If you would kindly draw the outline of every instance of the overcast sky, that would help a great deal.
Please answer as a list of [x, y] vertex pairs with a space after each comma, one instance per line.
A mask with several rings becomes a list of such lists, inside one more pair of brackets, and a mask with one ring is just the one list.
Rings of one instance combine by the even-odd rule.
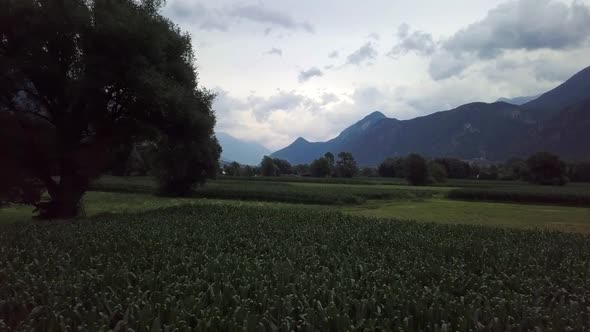
[[581, 69], [590, 65], [590, 0], [567, 1], [563, 0], [440, 0], [278, 0], [229, 1], [167, 0], [163, 13], [192, 35], [201, 85], [217, 92], [218, 96], [214, 105], [217, 117], [217, 131], [223, 131], [241, 139], [258, 142], [272, 150], [284, 147], [301, 135], [312, 142], [333, 138], [343, 129], [377, 109], [390, 117], [406, 119], [452, 108], [471, 101], [492, 102], [499, 98], [535, 95], [554, 87]]

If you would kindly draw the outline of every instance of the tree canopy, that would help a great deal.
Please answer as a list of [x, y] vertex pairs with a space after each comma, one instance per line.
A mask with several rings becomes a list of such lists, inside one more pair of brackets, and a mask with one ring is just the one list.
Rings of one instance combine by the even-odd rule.
[[[115, 147], [137, 141], [153, 141], [161, 151], [158, 175], [161, 186], [180, 194], [216, 171], [220, 148], [213, 132], [215, 118], [211, 106], [214, 95], [199, 86], [190, 37], [158, 12], [159, 0], [86, 1], [82, 0], [48, 1], [26, 0], [1, 0], [0, 5], [0, 139], [0, 153], [11, 161], [12, 167], [3, 175], [39, 180], [52, 198], [49, 202], [35, 202], [44, 217], [69, 217], [77, 215], [80, 200], [90, 181], [104, 170]], [[180, 154], [187, 158], [173, 157]]]

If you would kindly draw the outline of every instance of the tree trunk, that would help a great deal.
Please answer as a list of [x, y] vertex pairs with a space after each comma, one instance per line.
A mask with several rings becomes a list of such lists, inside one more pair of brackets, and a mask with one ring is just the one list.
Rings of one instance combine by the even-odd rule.
[[83, 195], [87, 188], [88, 180], [86, 177], [71, 175], [62, 175], [60, 179], [59, 183], [55, 189], [49, 192], [51, 199], [50, 201], [41, 203], [37, 206], [39, 213], [38, 217], [41, 219], [67, 219], [75, 217], [79, 215], [82, 209], [82, 205], [81, 200]]

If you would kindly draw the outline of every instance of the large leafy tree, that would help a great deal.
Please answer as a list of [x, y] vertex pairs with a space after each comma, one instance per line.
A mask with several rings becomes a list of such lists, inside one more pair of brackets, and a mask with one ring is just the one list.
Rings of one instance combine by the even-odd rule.
[[545, 185], [565, 185], [568, 181], [566, 174], [566, 165], [558, 156], [547, 152], [538, 152], [528, 158], [526, 162], [529, 170], [529, 181], [533, 183]]
[[350, 152], [340, 152], [338, 155], [338, 159], [336, 163], [336, 172], [338, 176], [351, 178], [357, 174], [359, 170], [356, 162], [353, 156]]
[[220, 149], [213, 133], [215, 118], [211, 106], [214, 95], [198, 86], [197, 77], [190, 37], [158, 13], [159, 0], [0, 0], [0, 153], [13, 166], [2, 170], [3, 176], [36, 179], [43, 184], [51, 198], [49, 202], [37, 204], [44, 217], [71, 217], [77, 214], [80, 201], [91, 178], [99, 175], [108, 163], [112, 148], [136, 141], [151, 141], [156, 143], [165, 157], [189, 152], [189, 158], [182, 159], [182, 164], [161, 162], [162, 167], [173, 166], [181, 169], [182, 176], [176, 176], [170, 167], [158, 173], [164, 187], [182, 182], [181, 192], [186, 191], [187, 181], [201, 181], [216, 170]]

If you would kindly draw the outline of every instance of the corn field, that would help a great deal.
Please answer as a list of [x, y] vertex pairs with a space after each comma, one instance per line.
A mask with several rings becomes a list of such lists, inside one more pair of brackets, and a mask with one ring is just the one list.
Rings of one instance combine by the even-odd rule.
[[568, 233], [509, 230], [470, 226], [439, 225], [361, 218], [328, 211], [268, 207], [203, 204], [163, 209], [141, 214], [101, 216], [72, 222], [24, 223], [0, 226], [0, 329], [49, 331], [100, 330], [128, 331], [247, 330], [289, 331], [298, 330], [497, 331], [587, 331], [590, 327], [590, 237]]

